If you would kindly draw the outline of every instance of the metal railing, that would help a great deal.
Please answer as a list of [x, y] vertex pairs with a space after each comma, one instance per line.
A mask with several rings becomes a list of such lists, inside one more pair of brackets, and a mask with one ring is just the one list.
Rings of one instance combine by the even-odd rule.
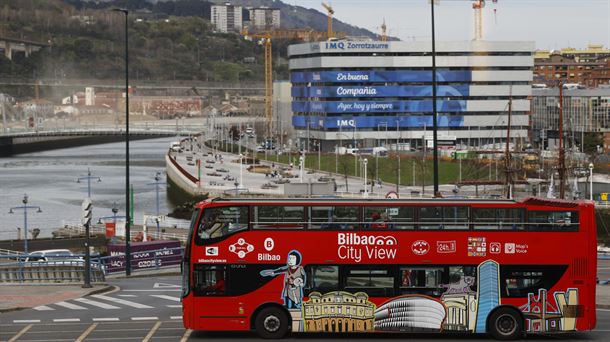
[[[83, 255], [47, 255], [43, 257], [38, 254], [21, 254], [9, 256], [5, 255], [0, 255], [0, 284], [29, 283], [80, 283], [84, 281], [85, 266], [85, 262], [82, 258]], [[91, 282], [105, 282], [105, 269], [98, 256], [91, 259]]]

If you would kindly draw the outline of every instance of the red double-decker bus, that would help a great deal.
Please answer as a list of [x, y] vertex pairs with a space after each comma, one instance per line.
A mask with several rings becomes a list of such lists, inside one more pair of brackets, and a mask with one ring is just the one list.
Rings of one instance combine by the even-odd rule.
[[527, 332], [555, 332], [592, 330], [596, 323], [595, 300], [596, 241], [594, 208], [591, 202], [573, 202], [529, 198], [522, 201], [502, 200], [421, 199], [415, 200], [331, 199], [213, 199], [196, 204], [183, 264], [183, 321], [186, 328], [196, 330], [254, 330], [264, 338], [279, 338], [291, 332], [460, 332], [487, 333], [498, 339], [515, 339]]

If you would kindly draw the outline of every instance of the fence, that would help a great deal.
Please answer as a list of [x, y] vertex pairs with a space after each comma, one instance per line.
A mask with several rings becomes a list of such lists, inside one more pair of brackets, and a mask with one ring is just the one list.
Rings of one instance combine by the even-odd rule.
[[[51, 254], [43, 256], [39, 254], [0, 254], [0, 284], [19, 284], [26, 283], [49, 284], [63, 284], [82, 283], [84, 279], [85, 266], [84, 255], [59, 255]], [[132, 272], [163, 269], [180, 265], [184, 251], [184, 247], [177, 247], [140, 251], [131, 251], [131, 266]], [[104, 256], [91, 256], [91, 283], [105, 282], [106, 275], [125, 271], [125, 256], [123, 252], [118, 255]]]
[[[51, 284], [56, 283], [64, 284], [69, 283], [81, 283], [84, 281], [85, 266], [85, 260], [79, 259], [79, 255], [62, 256], [58, 255], [49, 256], [49, 260], [41, 260], [31, 261], [32, 256], [27, 254], [22, 254], [18, 255], [0, 255], [0, 284], [29, 283]], [[98, 259], [92, 258], [91, 269], [91, 282], [105, 282], [105, 272], [103, 266]]]

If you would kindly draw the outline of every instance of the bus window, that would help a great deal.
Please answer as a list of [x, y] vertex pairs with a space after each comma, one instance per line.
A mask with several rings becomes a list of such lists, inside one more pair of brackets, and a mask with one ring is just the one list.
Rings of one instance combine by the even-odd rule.
[[473, 208], [472, 213], [474, 229], [479, 229], [484, 230], [488, 229], [493, 230], [522, 230], [524, 221], [524, 211], [519, 208]]
[[414, 207], [401, 206], [399, 207], [366, 207], [364, 210], [364, 219], [366, 228], [375, 229], [414, 229]]
[[310, 209], [310, 229], [353, 229], [357, 226], [359, 221], [358, 216], [358, 207], [346, 206], [312, 206]]
[[577, 231], [579, 222], [578, 212], [574, 211], [529, 211], [529, 222], [528, 229], [535, 230], [558, 231]]
[[248, 225], [248, 207], [244, 206], [236, 206], [234, 207], [216, 207], [205, 209], [201, 220], [197, 230], [196, 239], [196, 243], [200, 245], [203, 244], [203, 240], [213, 238], [219, 238], [238, 231], [247, 229]]
[[303, 206], [268, 206], [262, 205], [253, 207], [253, 229], [302, 229], [304, 220], [305, 220], [304, 215], [305, 210]]
[[543, 266], [521, 265], [509, 265], [500, 267], [501, 279], [501, 289], [503, 297], [526, 297], [532, 293], [537, 294], [540, 288], [551, 289], [559, 280], [565, 272], [568, 266], [562, 265], [547, 265]]
[[423, 268], [417, 267], [400, 267], [400, 288], [401, 294], [421, 294], [431, 296], [440, 296], [441, 292], [441, 286], [443, 271], [443, 269], [438, 267]]
[[440, 206], [436, 207], [420, 207], [420, 229], [468, 229], [468, 207], [464, 206]]
[[193, 291], [196, 296], [220, 296], [225, 295], [226, 289], [226, 285], [225, 281], [226, 277], [226, 265], [199, 265], [195, 265], [193, 277], [194, 278]]
[[304, 289], [305, 295], [309, 295], [312, 291], [325, 292], [335, 291], [339, 289], [339, 266], [321, 265], [305, 266], [306, 274], [306, 279], [307, 283]]
[[347, 270], [347, 275], [345, 279], [345, 290], [349, 292], [357, 292], [361, 291], [366, 293], [372, 297], [378, 296], [381, 297], [386, 297], [393, 296], [394, 284], [394, 278], [389, 269], [383, 268], [373, 268], [369, 269], [357, 268], [353, 268]]

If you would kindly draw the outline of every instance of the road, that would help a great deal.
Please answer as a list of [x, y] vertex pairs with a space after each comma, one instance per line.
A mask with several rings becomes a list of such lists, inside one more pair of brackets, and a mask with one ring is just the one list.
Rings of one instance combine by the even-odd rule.
[[[180, 278], [176, 276], [122, 279], [113, 280], [112, 284], [120, 287], [119, 291], [70, 300], [25, 310], [0, 314], [0, 341], [109, 341], [215, 341], [262, 340], [253, 333], [213, 333], [185, 331], [182, 325], [179, 298], [179, 289]], [[369, 335], [357, 334], [336, 336], [325, 334], [302, 334], [293, 336], [289, 340], [306, 341], [350, 341], [357, 340], [378, 341], [402, 339], [443, 341], [445, 340], [474, 341], [487, 340], [486, 336], [463, 335], [451, 336], [435, 334], [387, 335], [371, 339]], [[598, 322], [596, 330], [591, 332], [559, 335], [528, 335], [527, 340], [552, 340], [559, 339], [571, 341], [606, 341], [610, 335], [610, 309], [597, 309]]]

